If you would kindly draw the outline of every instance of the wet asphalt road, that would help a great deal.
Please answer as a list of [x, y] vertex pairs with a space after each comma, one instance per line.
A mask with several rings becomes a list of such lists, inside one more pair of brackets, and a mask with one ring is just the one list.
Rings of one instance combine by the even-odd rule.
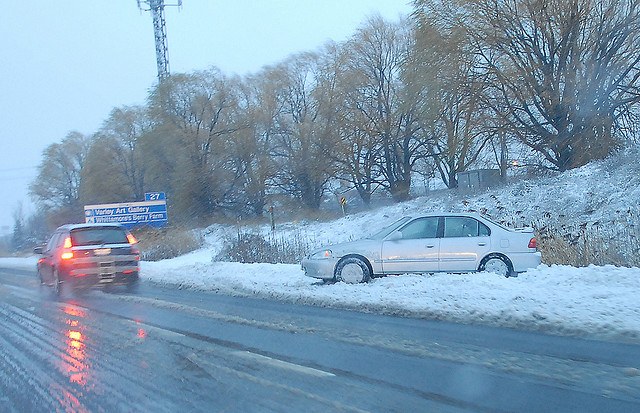
[[143, 283], [137, 293], [92, 291], [79, 296], [69, 294], [57, 299], [50, 288], [40, 286], [34, 272], [0, 269], [0, 412], [66, 411], [71, 412], [175, 412], [192, 411], [215, 412], [394, 412], [640, 412], [640, 346], [559, 337], [502, 329], [391, 317], [173, 289]]

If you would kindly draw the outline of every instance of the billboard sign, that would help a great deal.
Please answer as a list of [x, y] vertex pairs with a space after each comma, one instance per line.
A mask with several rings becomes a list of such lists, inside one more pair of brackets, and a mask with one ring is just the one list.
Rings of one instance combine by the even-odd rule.
[[149, 201], [122, 203], [90, 205], [84, 206], [85, 216], [86, 223], [118, 223], [130, 227], [150, 225], [148, 226], [160, 227], [166, 225], [168, 220], [166, 203], [166, 199]]

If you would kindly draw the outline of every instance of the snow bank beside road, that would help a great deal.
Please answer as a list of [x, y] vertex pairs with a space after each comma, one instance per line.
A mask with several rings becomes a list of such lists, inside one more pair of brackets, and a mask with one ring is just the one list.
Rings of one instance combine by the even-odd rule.
[[[613, 266], [578, 268], [567, 266], [542, 266], [513, 278], [502, 278], [490, 273], [417, 275], [396, 276], [377, 279], [368, 284], [351, 285], [342, 283], [326, 284], [305, 276], [298, 265], [280, 264], [247, 264], [220, 262], [211, 262], [211, 251], [204, 249], [172, 260], [141, 263], [141, 277], [148, 281], [178, 287], [213, 291], [231, 295], [259, 297], [298, 303], [379, 313], [508, 327], [548, 332], [556, 334], [580, 335], [617, 340], [640, 341], [640, 268], [622, 268]], [[26, 258], [0, 258], [0, 267], [35, 269], [36, 257]]]
[[13, 268], [27, 270], [33, 270], [35, 271], [38, 258], [37, 256], [33, 256], [29, 257], [4, 257], [0, 258], [0, 268]]
[[640, 287], [640, 268], [621, 268], [612, 266], [579, 268], [567, 266], [542, 266], [514, 278], [502, 278], [490, 273], [462, 274], [409, 275], [380, 278], [368, 284], [352, 285], [340, 283], [323, 285], [316, 280], [305, 276], [299, 266], [282, 264], [247, 264], [215, 262], [174, 267], [169, 259], [165, 262], [144, 262], [142, 268], [143, 277], [155, 282], [236, 295], [261, 297], [299, 303], [379, 313], [436, 319], [467, 323], [477, 323], [562, 334], [582, 334], [614, 339], [640, 341], [640, 301], [636, 298]]

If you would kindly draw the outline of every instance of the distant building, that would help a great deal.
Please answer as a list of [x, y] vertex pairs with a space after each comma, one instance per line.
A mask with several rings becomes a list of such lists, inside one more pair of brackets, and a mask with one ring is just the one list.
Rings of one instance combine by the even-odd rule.
[[500, 171], [496, 169], [480, 169], [476, 170], [473, 170], [457, 173], [458, 187], [460, 190], [467, 191], [481, 189], [498, 186], [501, 182]]

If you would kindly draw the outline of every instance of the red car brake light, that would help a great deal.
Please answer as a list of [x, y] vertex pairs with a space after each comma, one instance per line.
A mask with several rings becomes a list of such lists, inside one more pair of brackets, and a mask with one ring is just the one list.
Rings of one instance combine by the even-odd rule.
[[61, 259], [64, 260], [68, 260], [72, 258], [73, 258], [73, 252], [71, 251], [64, 251], [61, 255]]
[[537, 241], [535, 237], [534, 237], [530, 239], [528, 246], [528, 248], [535, 249], [537, 248]]
[[64, 249], [61, 255], [61, 259], [64, 260], [68, 260], [73, 258], [73, 253], [70, 249], [73, 247], [71, 237], [66, 237], [64, 241], [63, 247]]

